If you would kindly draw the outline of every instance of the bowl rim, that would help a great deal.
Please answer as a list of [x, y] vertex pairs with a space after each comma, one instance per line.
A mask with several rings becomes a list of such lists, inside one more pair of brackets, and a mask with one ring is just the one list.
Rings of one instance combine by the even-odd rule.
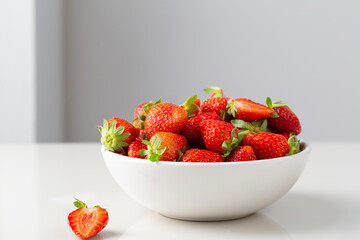
[[249, 166], [259, 164], [270, 164], [274, 162], [278, 162], [287, 161], [296, 158], [301, 157], [310, 153], [311, 151], [311, 146], [308, 142], [300, 141], [301, 147], [302, 147], [302, 151], [294, 155], [275, 158], [258, 160], [249, 161], [231, 162], [185, 162], [163, 161], [151, 162], [150, 160], [135, 158], [114, 153], [110, 151], [106, 151], [104, 145], [101, 146], [102, 153], [110, 154], [114, 157], [116, 157], [126, 161], [130, 160], [135, 163], [138, 162], [144, 164], [152, 164], [170, 166], [195, 166], [199, 167], [204, 166], [208, 167], [211, 166], [217, 167], [222, 166], [228, 166], [230, 167], [242, 165], [243, 166]]

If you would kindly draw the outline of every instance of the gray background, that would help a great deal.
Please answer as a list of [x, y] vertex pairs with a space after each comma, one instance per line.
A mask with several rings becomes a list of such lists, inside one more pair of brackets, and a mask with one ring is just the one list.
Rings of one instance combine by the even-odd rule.
[[221, 86], [229, 97], [246, 97], [264, 103], [267, 96], [277, 99], [285, 99], [301, 120], [303, 127], [302, 138], [309, 140], [357, 140], [356, 133], [360, 133], [358, 97], [360, 73], [360, 1], [313, 1], [284, 1], [174, 0], [116, 0], [98, 1], [94, 0], [42, 1], [38, 0], [37, 11], [38, 38], [37, 43], [37, 141], [99, 141], [99, 135], [95, 127], [104, 119], [115, 116], [132, 120], [134, 107], [144, 101], [155, 100], [161, 96], [163, 100], [181, 104], [188, 97], [196, 93], [204, 100], [207, 95], [201, 90], [208, 85]]

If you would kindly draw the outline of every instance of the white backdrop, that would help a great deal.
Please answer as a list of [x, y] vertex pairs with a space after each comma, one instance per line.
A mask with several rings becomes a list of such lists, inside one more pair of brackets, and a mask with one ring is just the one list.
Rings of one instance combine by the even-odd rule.
[[[217, 85], [223, 87], [228, 97], [246, 97], [263, 103], [268, 95], [275, 99], [285, 99], [300, 118], [303, 126], [302, 138], [310, 140], [357, 140], [356, 133], [360, 133], [360, 125], [356, 123], [360, 116], [360, 108], [357, 103], [360, 74], [360, 2], [347, 0], [265, 1], [195, 0], [110, 0], [106, 1], [86, 0], [51, 1], [46, 3], [37, 0], [37, 42], [36, 91], [27, 89], [36, 96], [35, 131], [37, 141], [98, 141], [99, 135], [95, 127], [105, 118], [115, 116], [132, 120], [133, 108], [141, 102], [161, 97], [165, 100], [180, 104], [189, 96], [198, 93], [203, 100], [206, 96], [201, 90], [208, 85]], [[5, 126], [7, 116], [14, 118], [16, 114], [9, 114], [18, 103], [10, 104], [3, 112], [1, 125]], [[0, 142], [6, 141], [10, 135], [17, 139], [20, 133], [6, 131], [0, 137]], [[0, 52], [1, 59], [5, 59], [4, 54]], [[8, 99], [2, 95], [1, 101]]]

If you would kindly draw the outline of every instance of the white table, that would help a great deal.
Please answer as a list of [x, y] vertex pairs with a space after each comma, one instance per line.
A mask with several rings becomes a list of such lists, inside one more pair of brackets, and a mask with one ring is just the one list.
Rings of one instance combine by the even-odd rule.
[[214, 222], [191, 222], [169, 219], [144, 208], [133, 201], [121, 190], [107, 171], [100, 153], [100, 144], [91, 143], [81, 144], [45, 144], [23, 145], [0, 145], [0, 240], [31, 240], [48, 239], [55, 240], [78, 239], [67, 226], [67, 215], [76, 208], [72, 207], [73, 195], [92, 206], [98, 204], [109, 210], [109, 222], [107, 228], [91, 239], [198, 239], [328, 239], [360, 239], [360, 159], [359, 155], [360, 143], [334, 143], [312, 142], [313, 151], [309, 162], [298, 182], [285, 197], [267, 208], [247, 218], [232, 221]]

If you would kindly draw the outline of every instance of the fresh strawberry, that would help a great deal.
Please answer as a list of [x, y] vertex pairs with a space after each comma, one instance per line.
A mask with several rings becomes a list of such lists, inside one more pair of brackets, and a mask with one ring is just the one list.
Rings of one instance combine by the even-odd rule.
[[224, 97], [217, 97], [213, 98], [210, 98], [205, 100], [201, 105], [201, 111], [204, 112], [214, 112], [221, 116], [226, 112], [226, 109], [228, 98]]
[[98, 125], [98, 129], [101, 134], [101, 142], [104, 146], [106, 150], [114, 152], [120, 152], [125, 153], [124, 148], [128, 146], [132, 142], [133, 142], [138, 135], [136, 130], [134, 126], [127, 121], [123, 119], [118, 118], [114, 118], [109, 120], [104, 120], [102, 127]]
[[196, 115], [200, 112], [200, 99], [197, 98], [197, 95], [195, 95], [187, 99], [183, 105], [181, 105], [182, 108], [188, 112], [188, 116], [191, 117], [192, 117]]
[[268, 107], [259, 103], [254, 102], [248, 99], [242, 98], [238, 98], [240, 99], [229, 99], [227, 105], [226, 109], [228, 113], [237, 119], [240, 119], [246, 121], [251, 121], [255, 120], [269, 117], [272, 113], [272, 110]]
[[228, 157], [226, 157], [226, 161], [229, 162], [249, 161], [253, 160], [257, 160], [256, 156], [252, 147], [248, 146], [240, 146], [238, 147], [232, 151]]
[[238, 129], [231, 124], [223, 121], [215, 120], [204, 120], [200, 122], [200, 131], [204, 142], [207, 149], [219, 153], [224, 153], [224, 158], [235, 148], [240, 144], [242, 138], [245, 137], [245, 134], [238, 134]]
[[247, 133], [247, 135], [242, 141], [242, 145], [248, 145], [252, 147], [258, 159], [267, 159], [281, 157], [294, 154], [300, 151], [298, 142], [295, 136], [291, 139], [287, 140], [284, 136], [278, 134], [265, 132], [261, 132], [259, 133]]
[[159, 100], [154, 103], [153, 102], [153, 101], [146, 102], [139, 105], [135, 108], [134, 115], [134, 119], [132, 122], [136, 128], [143, 129], [144, 129], [145, 125], [145, 122], [144, 124], [147, 115], [149, 111], [152, 106], [157, 104], [161, 102], [161, 97]]
[[143, 139], [143, 143], [147, 145], [147, 150], [143, 149], [137, 152], [138, 155], [146, 156], [146, 159], [149, 159], [154, 162], [157, 161], [177, 161], [180, 155], [187, 145], [187, 141], [185, 137], [181, 135], [176, 134], [169, 132], [159, 132], [151, 137], [150, 141], [144, 140]]
[[272, 102], [270, 98], [268, 97], [266, 101], [269, 108], [273, 109], [274, 113], [267, 119], [268, 121], [268, 125], [270, 130], [277, 133], [285, 132], [289, 133], [293, 133], [296, 135], [300, 134], [302, 129], [301, 126], [300, 122], [298, 118], [294, 112], [284, 103], [281, 101]]
[[225, 160], [224, 159], [221, 155], [221, 154], [206, 150], [196, 149], [188, 149], [180, 159], [179, 161], [182, 162], [222, 162]]
[[146, 118], [145, 123], [145, 132], [147, 137], [151, 138], [155, 133], [160, 132], [170, 132], [178, 134], [182, 130], [186, 123], [188, 119], [188, 113], [181, 107], [171, 103], [159, 103], [159, 104], [152, 106]]
[[99, 207], [101, 206], [96, 206], [92, 208], [88, 208], [86, 204], [76, 198], [74, 204], [78, 209], [72, 212], [68, 216], [68, 223], [74, 233], [79, 237], [83, 239], [87, 239], [99, 232], [107, 225], [109, 217], [106, 209]]
[[137, 140], [133, 142], [129, 145], [128, 151], [128, 155], [129, 157], [140, 158], [144, 159], [147, 156], [139, 155], [136, 153], [142, 149], [146, 150], [147, 149], [147, 145], [142, 142], [142, 140], [139, 141]]
[[200, 122], [204, 120], [210, 120], [208, 119], [218, 120], [222, 120], [220, 116], [217, 114], [213, 112], [204, 112], [206, 113], [201, 113], [189, 119], [185, 125], [182, 131], [182, 134], [186, 137], [189, 142], [196, 146], [202, 147], [204, 144], [200, 131]]
[[210, 93], [212, 94], [210, 98], [205, 100], [201, 105], [201, 111], [204, 112], [215, 112], [225, 120], [226, 117], [227, 119], [226, 109], [228, 98], [224, 96], [222, 89], [218, 87], [210, 86], [209, 87], [204, 89], [205, 92]]

